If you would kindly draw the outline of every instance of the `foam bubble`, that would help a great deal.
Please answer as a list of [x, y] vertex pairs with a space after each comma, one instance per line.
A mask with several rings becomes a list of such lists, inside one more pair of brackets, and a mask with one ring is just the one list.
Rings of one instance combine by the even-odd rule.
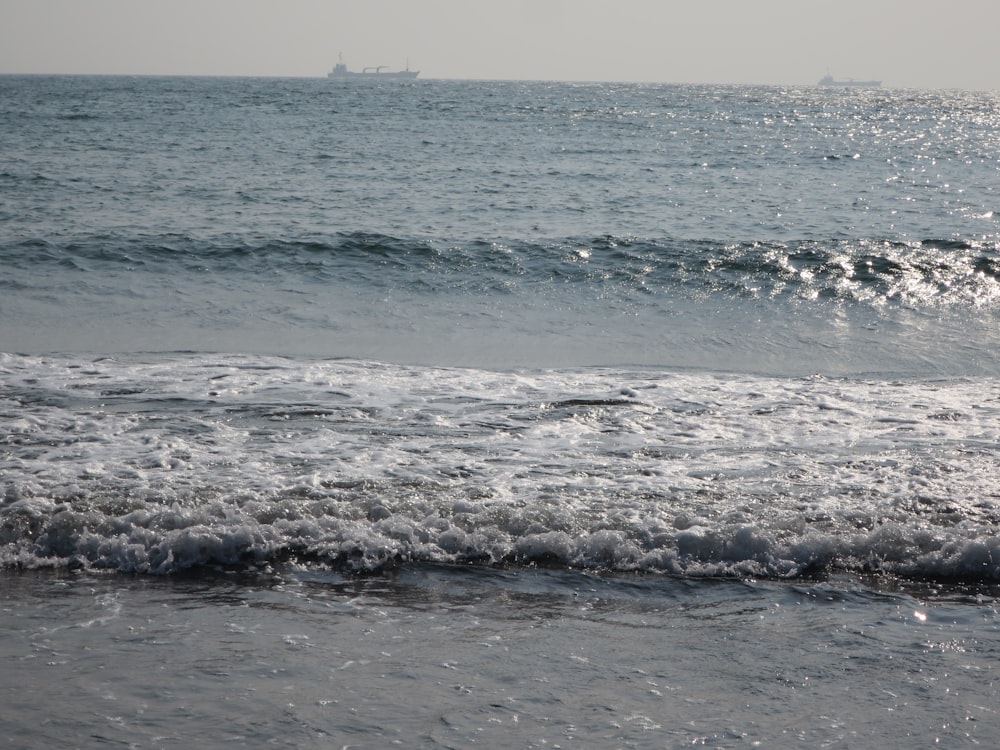
[[370, 362], [196, 356], [94, 361], [4, 355], [0, 413], [3, 431], [0, 562], [9, 566], [88, 566], [157, 574], [206, 565], [257, 566], [292, 557], [365, 571], [415, 561], [535, 564], [703, 575], [787, 576], [826, 570], [869, 571], [914, 576], [1000, 579], [996, 505], [1000, 424], [994, 382], [987, 379], [916, 381], [797, 379], [610, 369], [510, 372], [393, 366]]

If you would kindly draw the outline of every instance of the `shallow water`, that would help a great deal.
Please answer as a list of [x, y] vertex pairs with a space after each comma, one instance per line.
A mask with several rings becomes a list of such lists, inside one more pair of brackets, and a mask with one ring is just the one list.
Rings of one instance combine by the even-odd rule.
[[619, 577], [553, 570], [493, 570], [418, 565], [391, 576], [360, 578], [292, 566], [266, 574], [153, 579], [31, 573], [4, 576], [6, 636], [2, 641], [4, 719], [0, 733], [11, 747], [176, 746], [233, 747], [609, 747], [888, 747], [990, 745], [1000, 732], [995, 669], [1000, 640], [995, 592], [926, 588], [908, 593], [844, 579], [821, 582], [695, 581], [658, 576]]

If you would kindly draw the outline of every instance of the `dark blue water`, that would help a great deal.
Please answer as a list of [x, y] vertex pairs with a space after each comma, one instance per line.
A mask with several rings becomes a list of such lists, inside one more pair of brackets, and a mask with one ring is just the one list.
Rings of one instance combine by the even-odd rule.
[[[58, 670], [70, 721], [102, 739], [158, 746], [172, 729], [144, 712], [182, 712], [176, 737], [253, 745], [268, 742], [449, 746], [514, 737], [526, 747], [556, 742], [647, 746], [780, 744], [913, 747], [939, 735], [955, 744], [995, 740], [996, 585], [1000, 579], [1000, 334], [999, 97], [983, 92], [441, 81], [342, 83], [318, 80], [0, 76], [0, 559], [13, 604], [2, 615], [21, 634], [2, 656], [20, 678], [52, 691], [38, 658]], [[24, 707], [5, 736], [27, 747], [49, 744], [62, 725]], [[178, 667], [148, 685], [144, 644], [167, 644]], [[233, 696], [262, 723], [221, 734]], [[308, 708], [284, 709], [286, 684], [266, 682], [290, 668]], [[129, 656], [101, 682], [89, 653], [119, 652]], [[175, 696], [194, 671], [204, 702], [198, 712]], [[237, 673], [238, 694], [221, 692], [212, 680]], [[864, 662], [865, 706], [850, 701]], [[45, 618], [55, 606], [69, 625], [56, 629]], [[718, 695], [727, 711], [693, 710]], [[533, 683], [542, 662], [551, 688]]]
[[303, 80], [9, 77], [2, 80], [4, 140], [2, 255], [5, 271], [0, 350], [29, 352], [218, 351], [357, 357], [396, 362], [477, 366], [653, 365], [786, 374], [892, 372], [917, 376], [996, 374], [997, 226], [996, 100], [986, 93], [667, 86], [433, 82], [375, 86]]

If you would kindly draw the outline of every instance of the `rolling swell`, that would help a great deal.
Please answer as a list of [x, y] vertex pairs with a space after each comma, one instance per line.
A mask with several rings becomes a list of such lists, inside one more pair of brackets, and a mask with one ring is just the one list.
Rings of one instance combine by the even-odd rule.
[[24, 274], [45, 266], [80, 275], [142, 271], [174, 277], [181, 273], [278, 279], [312, 289], [315, 285], [360, 284], [375, 290], [389, 288], [416, 292], [514, 294], [549, 288], [590, 287], [613, 297], [641, 298], [649, 305], [657, 295], [685, 294], [697, 299], [707, 296], [856, 303], [873, 306], [995, 308], [1000, 300], [1000, 252], [995, 244], [931, 239], [915, 242], [881, 240], [843, 240], [787, 242], [740, 242], [607, 236], [540, 241], [514, 240], [446, 242], [349, 231], [328, 237], [297, 240], [276, 240], [228, 237], [205, 239], [176, 235], [145, 237], [96, 236], [65, 242], [32, 239], [11, 244], [0, 250], [5, 267]]

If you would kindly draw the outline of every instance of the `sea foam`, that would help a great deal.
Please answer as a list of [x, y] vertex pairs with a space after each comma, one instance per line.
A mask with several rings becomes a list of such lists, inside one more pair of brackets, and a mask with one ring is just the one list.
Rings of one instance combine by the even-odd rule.
[[998, 579], [996, 485], [997, 403], [984, 397], [992, 382], [980, 379], [913, 381], [763, 377], [614, 369], [495, 371], [397, 366], [373, 362], [200, 355], [99, 360], [4, 355], [3, 562], [15, 566], [85, 566], [158, 573], [206, 565], [259, 566], [292, 557], [357, 570], [375, 570], [412, 561], [550, 565], [598, 569], [659, 571], [685, 575], [782, 577], [837, 569], [911, 576]]

